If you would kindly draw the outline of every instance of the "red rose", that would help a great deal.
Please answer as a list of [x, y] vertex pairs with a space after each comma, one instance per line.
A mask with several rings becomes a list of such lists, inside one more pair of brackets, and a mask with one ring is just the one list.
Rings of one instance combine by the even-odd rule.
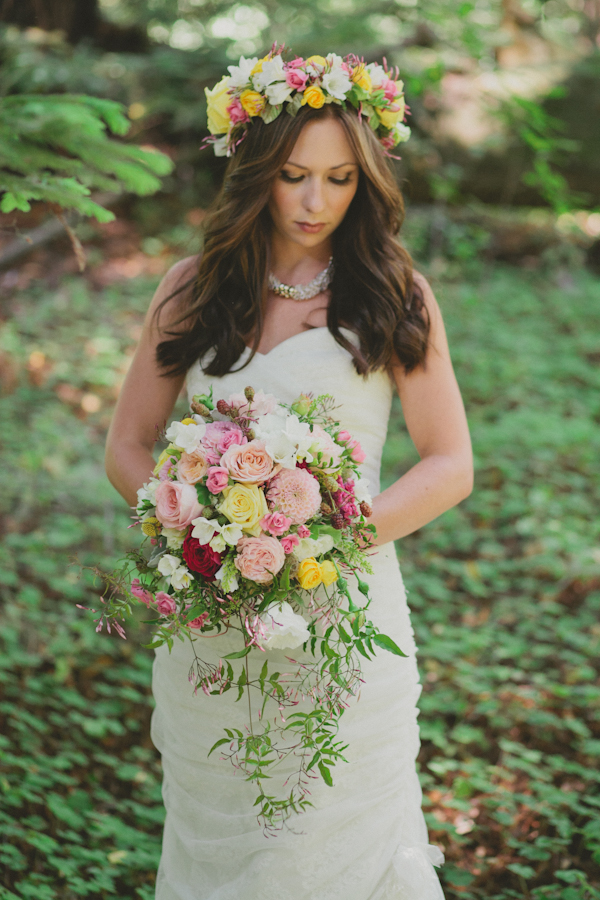
[[207, 580], [211, 580], [221, 565], [222, 559], [222, 555], [213, 550], [208, 544], [201, 545], [197, 538], [192, 537], [191, 529], [183, 543], [183, 556], [188, 567], [191, 571], [200, 575]]

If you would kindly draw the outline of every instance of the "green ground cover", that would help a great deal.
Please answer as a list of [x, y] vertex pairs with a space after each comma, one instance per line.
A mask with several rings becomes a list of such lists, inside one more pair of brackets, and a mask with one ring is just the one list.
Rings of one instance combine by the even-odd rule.
[[[448, 863], [441, 873], [447, 898], [589, 900], [600, 897], [600, 693], [598, 670], [600, 591], [600, 478], [600, 282], [582, 271], [533, 273], [499, 266], [436, 280], [471, 424], [477, 463], [476, 491], [468, 501], [400, 544], [399, 553], [413, 611], [423, 681], [420, 766], [432, 839], [445, 847]], [[141, 648], [141, 628], [126, 642], [94, 634], [89, 615], [74, 607], [94, 602], [93, 576], [72, 563], [108, 567], [132, 538], [125, 507], [104, 479], [101, 458], [107, 420], [154, 284], [139, 278], [93, 293], [83, 279], [72, 278], [55, 291], [42, 281], [15, 295], [5, 312], [0, 339], [4, 392], [0, 400], [1, 433], [0, 500], [3, 536], [0, 564], [0, 755], [0, 898], [152, 898], [161, 835], [160, 763], [149, 739], [151, 655]], [[396, 409], [384, 461], [387, 482], [413, 463], [414, 453]]]

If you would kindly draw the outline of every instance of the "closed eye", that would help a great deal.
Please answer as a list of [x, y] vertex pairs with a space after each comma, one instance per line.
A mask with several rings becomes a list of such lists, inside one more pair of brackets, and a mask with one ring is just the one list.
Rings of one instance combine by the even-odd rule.
[[[303, 175], [293, 176], [284, 170], [280, 174], [281, 179], [288, 183], [295, 184], [299, 183], [306, 177]], [[351, 180], [351, 174], [349, 173], [344, 179], [337, 179], [330, 177], [330, 182], [337, 185], [347, 185]]]

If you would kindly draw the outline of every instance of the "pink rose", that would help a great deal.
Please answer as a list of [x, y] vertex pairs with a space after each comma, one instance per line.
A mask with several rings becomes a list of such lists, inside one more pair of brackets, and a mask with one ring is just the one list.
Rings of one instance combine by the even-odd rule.
[[351, 450], [351, 457], [356, 463], [360, 464], [364, 462], [366, 458], [366, 454], [362, 448], [360, 444], [356, 439], [353, 439], [346, 444]]
[[154, 600], [153, 594], [142, 587], [139, 577], [132, 580], [130, 590], [131, 594], [147, 606]]
[[341, 430], [337, 435], [337, 440], [342, 443], [346, 443], [352, 439], [352, 435], [346, 430]]
[[235, 559], [235, 564], [243, 577], [258, 584], [266, 584], [271, 582], [275, 574], [283, 567], [285, 560], [285, 554], [281, 544], [276, 538], [262, 534], [257, 537], [242, 537], [237, 544], [238, 554]]
[[260, 522], [261, 528], [275, 536], [280, 536], [289, 530], [292, 520], [281, 513], [273, 512], [263, 517]]
[[286, 63], [285, 66], [286, 69], [293, 68], [297, 68], [301, 67], [305, 64], [305, 60], [301, 57], [297, 57], [292, 60]]
[[391, 102], [399, 94], [398, 89], [396, 84], [393, 80], [389, 79], [385, 79], [379, 87], [384, 90], [385, 98]]
[[299, 544], [299, 538], [297, 534], [291, 534], [286, 536], [281, 539], [280, 543], [286, 555], [291, 553], [295, 547]]
[[201, 629], [209, 617], [209, 613], [205, 612], [198, 617], [192, 620], [187, 623], [188, 627], [197, 629]]
[[201, 448], [199, 448], [191, 453], [183, 452], [177, 466], [177, 473], [180, 480], [185, 483], [190, 484], [195, 484], [203, 478], [208, 469], [208, 463], [206, 457]]
[[215, 465], [219, 463], [221, 455], [233, 444], [243, 444], [247, 443], [247, 439], [239, 426], [232, 422], [219, 421], [207, 424], [205, 434], [201, 445], [204, 450], [207, 460], [210, 465]]
[[295, 90], [302, 91], [304, 90], [308, 77], [306, 73], [300, 71], [296, 68], [286, 70], [286, 82], [289, 87]]
[[190, 525], [192, 520], [201, 515], [202, 507], [198, 501], [196, 491], [193, 485], [170, 481], [164, 481], [156, 488], [156, 516], [164, 526], [183, 531]]
[[233, 479], [238, 482], [252, 484], [262, 484], [272, 475], [274, 465], [272, 457], [266, 452], [264, 441], [254, 440], [242, 446], [235, 445], [230, 447], [223, 455], [221, 459], [221, 467], [226, 468]]
[[226, 111], [229, 115], [230, 119], [233, 124], [244, 123], [249, 121], [249, 116], [242, 106], [239, 98], [235, 97], [231, 102]]
[[297, 531], [299, 538], [304, 539], [302, 538], [310, 537], [311, 532], [310, 531], [308, 527], [307, 527], [303, 524], [302, 524], [298, 527]]
[[216, 494], [220, 493], [227, 485], [229, 480], [229, 474], [227, 469], [217, 466], [211, 466], [208, 470], [208, 475], [206, 483], [206, 486], [211, 493]]
[[166, 616], [175, 613], [177, 608], [175, 602], [171, 596], [163, 591], [157, 592], [157, 593], [155, 598], [158, 612], [162, 615]]

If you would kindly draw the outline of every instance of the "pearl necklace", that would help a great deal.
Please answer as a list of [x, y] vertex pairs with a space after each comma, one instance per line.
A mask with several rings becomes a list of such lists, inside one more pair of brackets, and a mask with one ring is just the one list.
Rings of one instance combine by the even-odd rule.
[[327, 288], [331, 282], [333, 274], [333, 257], [331, 257], [326, 268], [321, 272], [309, 283], [297, 285], [288, 285], [281, 282], [275, 277], [273, 273], [269, 273], [269, 288], [276, 294], [299, 302], [311, 299], [316, 296]]

